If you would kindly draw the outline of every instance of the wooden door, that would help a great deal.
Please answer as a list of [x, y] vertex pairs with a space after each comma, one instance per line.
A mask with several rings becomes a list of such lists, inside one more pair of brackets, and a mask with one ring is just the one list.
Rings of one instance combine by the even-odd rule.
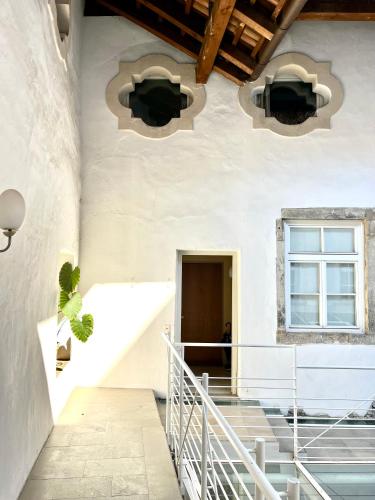
[[[182, 263], [182, 303], [181, 334], [182, 342], [206, 342], [215, 343], [220, 342], [223, 332], [223, 265], [219, 263], [189, 263]], [[222, 348], [194, 347], [185, 349], [185, 355], [188, 365], [222, 365]]]

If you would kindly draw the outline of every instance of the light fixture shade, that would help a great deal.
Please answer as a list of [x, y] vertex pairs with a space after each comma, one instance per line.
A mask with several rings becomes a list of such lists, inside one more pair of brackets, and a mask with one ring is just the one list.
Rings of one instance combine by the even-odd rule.
[[0, 227], [4, 230], [12, 229], [17, 231], [21, 226], [25, 216], [25, 202], [23, 197], [18, 191], [13, 189], [10, 189], [3, 192], [0, 196]]

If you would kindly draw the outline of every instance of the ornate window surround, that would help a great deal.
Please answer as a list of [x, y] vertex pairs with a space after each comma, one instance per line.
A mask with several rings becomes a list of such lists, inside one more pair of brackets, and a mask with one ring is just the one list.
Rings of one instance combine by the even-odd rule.
[[[195, 83], [195, 66], [191, 64], [182, 64], [165, 55], [147, 55], [134, 62], [119, 62], [119, 72], [109, 83], [106, 90], [106, 101], [109, 108], [118, 118], [118, 129], [132, 130], [148, 138], [164, 138], [180, 130], [192, 130], [194, 117], [203, 109], [206, 99], [204, 85]], [[173, 83], [179, 83], [183, 92], [190, 98], [191, 104], [185, 109], [181, 110], [181, 118], [172, 118], [169, 123], [161, 127], [152, 127], [144, 123], [141, 118], [133, 118], [131, 109], [121, 104], [121, 96], [134, 90], [135, 83], [139, 83], [148, 78], [158, 78], [167, 78]]]
[[[311, 58], [301, 53], [286, 53], [272, 59], [265, 68], [260, 78], [241, 87], [239, 91], [239, 101], [243, 111], [253, 118], [253, 129], [268, 129], [280, 135], [294, 137], [306, 134], [316, 129], [331, 129], [331, 116], [336, 113], [343, 103], [344, 94], [342, 85], [338, 79], [331, 74], [331, 62], [317, 62]], [[311, 117], [301, 124], [289, 125], [281, 123], [274, 117], [265, 117], [265, 109], [257, 107], [253, 100], [254, 94], [262, 92], [267, 84], [271, 83], [280, 75], [293, 75], [305, 82], [312, 83], [314, 92], [322, 95], [327, 104], [317, 109], [317, 117]]]
[[[276, 221], [277, 254], [276, 265], [277, 293], [277, 342], [285, 344], [311, 344], [315, 343], [328, 344], [375, 344], [375, 212], [374, 208], [364, 208], [318, 207], [316, 208], [285, 208], [281, 210], [281, 218]], [[287, 220], [299, 221], [313, 220], [326, 221], [361, 221], [363, 225], [364, 241], [364, 333], [354, 333], [334, 331], [330, 332], [306, 331], [300, 332], [289, 332], [286, 326], [285, 295], [285, 238], [284, 227]]]

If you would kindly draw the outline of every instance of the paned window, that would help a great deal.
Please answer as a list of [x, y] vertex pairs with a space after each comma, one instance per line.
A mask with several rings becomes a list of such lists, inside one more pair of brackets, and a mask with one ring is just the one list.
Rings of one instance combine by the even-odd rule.
[[363, 238], [363, 228], [361, 223], [356, 221], [342, 222], [332, 221], [326, 222], [300, 221], [296, 222], [290, 221], [285, 224], [285, 257], [286, 315], [287, 327], [288, 331], [299, 330], [363, 330], [364, 303]]

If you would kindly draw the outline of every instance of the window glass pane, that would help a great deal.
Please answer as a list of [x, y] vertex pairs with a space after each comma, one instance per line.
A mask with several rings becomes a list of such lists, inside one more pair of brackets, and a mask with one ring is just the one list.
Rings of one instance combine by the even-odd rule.
[[355, 293], [354, 272], [354, 264], [346, 263], [341, 264], [335, 263], [327, 263], [327, 293], [332, 294], [351, 293]]
[[290, 252], [321, 252], [320, 232], [320, 228], [298, 227], [290, 227]]
[[264, 105], [266, 117], [273, 116], [280, 122], [284, 124], [293, 125], [302, 123], [310, 117], [316, 116], [317, 102], [317, 94], [313, 91], [313, 87], [312, 83], [308, 83], [301, 81], [293, 81], [281, 80], [266, 85], [263, 95], [264, 101]]
[[319, 325], [319, 296], [305, 296], [291, 295], [291, 325], [301, 326], [303, 325], [310, 326], [314, 325], [315, 326]]
[[326, 252], [354, 252], [354, 229], [350, 228], [324, 228], [324, 248]]
[[331, 326], [345, 327], [346, 326], [355, 326], [355, 296], [327, 296], [327, 315], [328, 325]]
[[315, 263], [291, 263], [291, 293], [319, 293], [319, 264]]

